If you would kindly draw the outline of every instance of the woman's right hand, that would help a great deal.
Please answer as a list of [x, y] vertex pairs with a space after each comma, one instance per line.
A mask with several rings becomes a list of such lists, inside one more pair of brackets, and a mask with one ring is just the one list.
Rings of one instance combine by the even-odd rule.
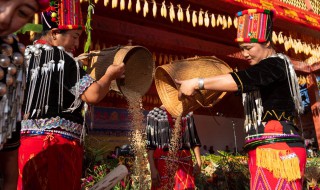
[[161, 185], [161, 179], [157, 169], [154, 168], [153, 170], [151, 167], [151, 175], [152, 185], [156, 187], [162, 186]]
[[108, 67], [105, 73], [105, 75], [110, 76], [108, 77], [112, 80], [119, 78], [124, 78], [125, 66], [125, 64], [124, 63], [118, 64], [114, 64], [114, 63]]
[[184, 80], [179, 80], [175, 79], [175, 82], [180, 85], [179, 90], [178, 96], [179, 100], [181, 100], [183, 96], [193, 96], [198, 88], [198, 78], [192, 78], [194, 79]]

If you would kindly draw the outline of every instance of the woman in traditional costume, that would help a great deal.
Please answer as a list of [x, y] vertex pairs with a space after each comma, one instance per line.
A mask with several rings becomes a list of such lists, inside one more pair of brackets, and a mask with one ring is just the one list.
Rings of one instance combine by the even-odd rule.
[[0, 189], [7, 190], [16, 190], [18, 177], [18, 150], [20, 143], [20, 127], [19, 123], [21, 120], [21, 107], [23, 102], [24, 78], [25, 74], [24, 70], [23, 57], [25, 46], [19, 42], [18, 37], [12, 34], [32, 19], [33, 15], [49, 5], [49, 0], [27, 0], [23, 1], [19, 0], [12, 0], [8, 1], [4, 0], [0, 0], [0, 42], [1, 46], [0, 63], [0, 172], [3, 178], [3, 184], [1, 184]]
[[54, 190], [79, 190], [81, 183], [83, 152], [82, 140], [85, 134], [85, 122], [83, 117], [82, 110], [87, 108], [85, 103], [96, 103], [103, 99], [109, 90], [111, 81], [121, 76], [124, 72], [124, 64], [114, 65], [110, 65], [102, 78], [96, 81], [87, 74], [81, 67], [80, 63], [73, 58], [71, 52], [75, 50], [79, 44], [79, 38], [83, 29], [80, 5], [80, 0], [58, 0], [50, 2], [50, 6], [41, 14], [43, 29], [43, 35], [35, 44], [27, 47], [25, 51], [25, 56], [27, 67], [26, 85], [25, 98], [23, 106], [24, 117], [21, 123], [21, 145], [19, 149], [19, 172], [18, 189], [29, 190], [41, 189]]
[[[169, 149], [172, 144], [170, 141], [172, 133], [172, 129], [175, 125], [175, 118], [172, 118], [171, 114], [164, 109], [163, 105], [159, 108], [155, 108], [148, 113], [147, 118], [147, 125], [146, 129], [147, 137], [148, 160], [150, 165], [152, 184], [152, 190], [161, 189], [165, 188], [170, 189], [182, 190], [189, 189], [187, 190], [195, 189], [195, 185], [194, 174], [199, 174], [201, 167], [200, 146], [201, 146], [194, 121], [193, 115], [191, 112], [181, 119], [181, 139], [178, 152], [176, 153], [177, 157], [177, 161], [174, 161], [168, 157]], [[190, 150], [192, 147], [196, 160], [195, 169], [193, 166], [192, 156]], [[168, 166], [172, 169], [171, 164], [178, 166], [176, 171], [169, 171]], [[174, 177], [173, 185], [171, 182], [170, 177]], [[173, 176], [169, 176], [172, 172], [176, 174]]]
[[268, 10], [250, 9], [237, 13], [238, 21], [238, 27], [236, 40], [239, 44], [243, 55], [249, 62], [251, 67], [245, 70], [208, 78], [198, 78], [176, 82], [181, 85], [179, 91], [180, 99], [184, 95], [191, 96], [198, 90], [234, 91], [242, 93], [245, 114], [245, 129], [247, 134], [244, 148], [248, 151], [249, 159], [249, 168], [251, 177], [250, 186], [252, 190], [261, 189], [267, 190], [298, 189], [302, 189], [306, 160], [306, 150], [302, 139], [299, 134], [299, 131], [294, 122], [295, 117], [303, 112], [297, 77], [289, 58], [285, 55], [280, 53], [276, 53], [272, 45], [271, 39], [272, 35], [272, 24], [273, 12]]

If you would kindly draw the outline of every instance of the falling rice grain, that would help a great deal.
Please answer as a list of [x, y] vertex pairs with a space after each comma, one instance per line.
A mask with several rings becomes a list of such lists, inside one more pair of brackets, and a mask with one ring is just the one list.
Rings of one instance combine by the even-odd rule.
[[148, 162], [146, 156], [144, 156], [146, 152], [146, 146], [143, 119], [144, 121], [144, 116], [142, 112], [142, 104], [141, 106], [142, 99], [141, 95], [135, 92], [129, 92], [130, 95], [126, 97], [128, 102], [128, 109], [129, 115], [131, 119], [131, 124], [133, 128], [133, 130], [131, 138], [131, 142], [132, 148], [134, 152], [135, 158], [135, 163], [133, 167], [133, 171], [132, 178], [134, 182], [134, 184], [137, 184], [137, 189], [141, 190], [146, 189], [150, 189], [149, 187], [150, 181], [148, 181], [147, 174], [148, 173], [147, 164]]

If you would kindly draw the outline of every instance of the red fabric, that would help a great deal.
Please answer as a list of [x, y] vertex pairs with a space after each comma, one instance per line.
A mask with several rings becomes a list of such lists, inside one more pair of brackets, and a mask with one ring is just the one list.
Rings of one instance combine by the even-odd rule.
[[[274, 178], [272, 173], [267, 170], [263, 168], [259, 167], [256, 166], [256, 150], [252, 150], [250, 151], [249, 152], [249, 160], [248, 165], [249, 163], [250, 177], [250, 189], [253, 190], [302, 190], [303, 181], [303, 177], [300, 179], [293, 182], [289, 182], [283, 179], [280, 179]], [[300, 164], [300, 170], [302, 177], [304, 174], [306, 162], [306, 150], [305, 148], [297, 147], [291, 147], [291, 151], [296, 153], [299, 158]]]
[[283, 134], [283, 127], [279, 121], [275, 120], [270, 120], [270, 122], [269, 120], [265, 126], [264, 133], [278, 133]]
[[43, 44], [48, 44], [47, 41], [40, 39], [38, 40], [37, 40], [33, 43], [36, 44], [40, 44], [45, 45]]
[[19, 149], [19, 169], [18, 190], [43, 190], [41, 189], [50, 190], [79, 190], [81, 183], [80, 181], [82, 172], [83, 149], [77, 140], [68, 140], [57, 134], [52, 135], [45, 135], [25, 137], [27, 136], [21, 137], [21, 145]]
[[[195, 189], [195, 184], [193, 174], [193, 165], [192, 158], [191, 154], [189, 150], [182, 150], [178, 152], [179, 163], [176, 164], [178, 164], [178, 168], [175, 175], [175, 182], [174, 189], [177, 190], [191, 190]], [[155, 190], [159, 190], [164, 188], [168, 182], [168, 173], [166, 170], [166, 160], [161, 158], [165, 157], [168, 155], [168, 151], [164, 151], [161, 149], [156, 149], [154, 153], [154, 156], [155, 164], [158, 170], [159, 174], [161, 178], [161, 186], [159, 187], [154, 187], [154, 186], [150, 189]]]
[[174, 123], [173, 118], [170, 113], [166, 110], [165, 110], [169, 124], [169, 125], [172, 129], [175, 125], [175, 121]]
[[39, 11], [43, 11], [44, 10], [48, 7], [49, 7], [50, 3], [50, 0], [37, 0], [38, 3], [40, 8]]

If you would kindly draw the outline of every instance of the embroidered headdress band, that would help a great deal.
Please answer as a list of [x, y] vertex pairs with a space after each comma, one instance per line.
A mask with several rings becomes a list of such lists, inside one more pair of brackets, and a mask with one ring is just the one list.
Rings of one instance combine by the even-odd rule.
[[51, 0], [50, 2], [50, 6], [43, 12], [42, 12], [41, 16], [43, 28], [44, 31], [54, 29], [52, 28], [57, 28], [61, 30], [82, 29], [84, 29], [81, 10], [80, 0]]
[[237, 38], [234, 40], [237, 42], [257, 42], [262, 43], [267, 41], [271, 41], [272, 35], [272, 25], [273, 11], [269, 10], [257, 9], [250, 9], [242, 11], [241, 11], [236, 14], [238, 18]]

